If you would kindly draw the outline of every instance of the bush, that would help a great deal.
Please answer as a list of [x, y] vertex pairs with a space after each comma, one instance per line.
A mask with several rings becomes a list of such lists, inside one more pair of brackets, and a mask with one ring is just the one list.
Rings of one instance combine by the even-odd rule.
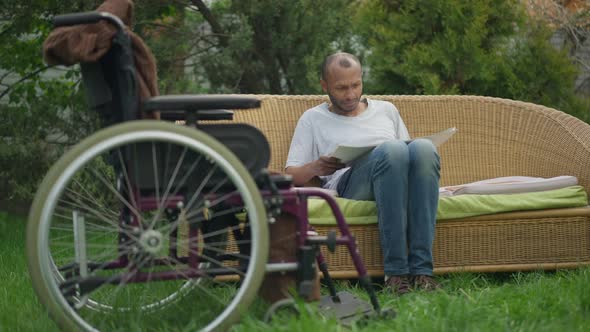
[[370, 70], [366, 86], [369, 94], [466, 94], [492, 96], [527, 101], [559, 109], [587, 121], [589, 117], [586, 111], [589, 101], [575, 96], [574, 85], [577, 69], [565, 51], [556, 50], [549, 42], [550, 32], [546, 26], [528, 18], [520, 3], [508, 0], [483, 0], [471, 1], [449, 0], [403, 0], [399, 1], [366, 1], [356, 17], [364, 39], [370, 50], [366, 63]]

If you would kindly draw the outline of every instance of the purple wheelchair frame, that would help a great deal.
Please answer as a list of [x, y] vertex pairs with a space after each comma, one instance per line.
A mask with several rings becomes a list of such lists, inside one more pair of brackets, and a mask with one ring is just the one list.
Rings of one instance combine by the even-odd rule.
[[[297, 221], [297, 233], [296, 240], [298, 248], [311, 245], [327, 245], [332, 251], [336, 245], [345, 245], [350, 253], [354, 265], [358, 273], [359, 282], [368, 293], [374, 312], [380, 312], [380, 306], [377, 299], [368, 274], [358, 250], [355, 238], [350, 231], [343, 215], [333, 197], [323, 190], [309, 187], [290, 187], [286, 189], [261, 190], [262, 197], [279, 199], [280, 210], [296, 217]], [[205, 272], [199, 270], [199, 261], [197, 241], [189, 241], [189, 255], [185, 257], [178, 257], [178, 249], [175, 245], [178, 234], [178, 228], [171, 235], [169, 251], [172, 259], [160, 258], [152, 263], [156, 265], [165, 265], [179, 262], [189, 265], [186, 270], [178, 271], [142, 272], [131, 268], [128, 273], [122, 273], [115, 277], [110, 277], [107, 282], [114, 284], [124, 281], [128, 283], [135, 283], [205, 277], [215, 275], [223, 275], [234, 274], [235, 268], [229, 269], [223, 268], [209, 269]], [[307, 202], [307, 197], [318, 197], [325, 200], [334, 214], [340, 233], [340, 237], [334, 234], [326, 236], [309, 235], [309, 231], [313, 231], [308, 219], [308, 206], [300, 202]], [[334, 302], [339, 302], [335, 287], [327, 268], [327, 264], [322, 253], [318, 249], [314, 253], [319, 268], [330, 291], [330, 296]], [[314, 266], [301, 266], [301, 262], [285, 262], [267, 272], [278, 272], [293, 271], [303, 267], [309, 269], [308, 273], [316, 273]], [[120, 269], [129, 266], [129, 258], [123, 253], [117, 260], [100, 265], [102, 269]], [[136, 197], [140, 210], [153, 210], [158, 208], [158, 203], [154, 197]], [[183, 196], [175, 196], [168, 199], [164, 207], [174, 209], [183, 201]], [[137, 222], [134, 217], [130, 219], [121, 215], [120, 226], [124, 228], [137, 226]], [[198, 235], [198, 229], [189, 229], [189, 238], [196, 239]], [[92, 288], [92, 284], [98, 281], [86, 280], [86, 286]], [[120, 238], [120, 242], [124, 245], [126, 238]], [[124, 237], [122, 232], [119, 237]]]

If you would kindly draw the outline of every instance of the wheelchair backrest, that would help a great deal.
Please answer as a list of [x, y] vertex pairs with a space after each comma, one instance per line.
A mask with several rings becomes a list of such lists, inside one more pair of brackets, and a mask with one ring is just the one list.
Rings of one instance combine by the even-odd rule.
[[99, 61], [90, 63], [80, 63], [83, 83], [85, 89], [88, 105], [92, 111], [97, 111], [101, 119], [102, 126], [104, 127], [125, 121], [134, 120], [138, 118], [138, 96], [137, 85], [135, 77], [135, 69], [128, 53], [131, 50], [125, 50], [118, 44], [114, 43], [111, 48]]
[[[89, 108], [98, 112], [103, 127], [139, 118], [138, 95], [135, 78], [135, 69], [129, 63], [121, 62], [121, 57], [125, 55], [119, 44], [113, 43], [113, 47], [97, 62], [89, 63], [81, 63], [82, 76]], [[217, 139], [232, 151], [250, 172], [254, 176], [267, 167], [270, 159], [270, 145], [262, 133], [254, 127], [243, 123], [218, 123], [212, 124], [210, 120], [205, 124], [197, 123], [197, 129], [203, 131]], [[155, 184], [151, 160], [149, 156], [150, 148], [145, 149], [140, 145], [138, 151], [131, 152], [126, 151], [130, 171], [138, 175], [138, 188], [144, 190], [151, 190]], [[160, 156], [169, 156], [180, 151], [168, 151], [163, 147], [158, 147]], [[165, 160], [160, 160], [159, 170], [167, 169], [168, 165]], [[199, 168], [194, 174], [206, 174], [207, 170]], [[196, 175], [188, 184], [197, 182], [200, 176]], [[147, 158], [147, 162], [143, 161]]]

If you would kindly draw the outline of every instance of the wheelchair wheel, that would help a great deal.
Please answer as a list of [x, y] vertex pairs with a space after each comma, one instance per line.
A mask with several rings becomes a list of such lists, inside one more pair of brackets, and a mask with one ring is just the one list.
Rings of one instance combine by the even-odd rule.
[[212, 137], [195, 129], [157, 121], [143, 120], [118, 125], [97, 132], [74, 147], [55, 164], [45, 178], [36, 195], [29, 216], [27, 231], [27, 260], [33, 286], [41, 302], [61, 328], [72, 331], [119, 330], [213, 330], [226, 329], [238, 320], [255, 298], [263, 278], [268, 254], [268, 235], [266, 211], [259, 191], [251, 175], [233, 153]]

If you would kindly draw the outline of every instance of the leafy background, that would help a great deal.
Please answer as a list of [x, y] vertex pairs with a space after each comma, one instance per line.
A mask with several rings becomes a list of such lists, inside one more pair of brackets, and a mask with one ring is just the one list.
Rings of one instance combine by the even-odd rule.
[[[366, 94], [464, 94], [493, 96], [528, 101], [556, 108], [590, 122], [590, 82], [576, 85], [590, 67], [590, 60], [575, 55], [584, 47], [589, 48], [590, 10], [567, 10], [574, 2], [583, 5], [583, 1], [441, 0], [297, 0], [221, 0], [211, 1], [189, 0], [136, 0], [134, 31], [144, 38], [157, 57], [160, 93], [233, 93], [320, 94], [319, 65], [326, 55], [339, 50], [358, 54], [364, 65]], [[0, 8], [0, 146], [0, 210], [26, 210], [40, 180], [54, 160], [67, 148], [98, 128], [96, 116], [86, 111], [78, 67], [49, 67], [42, 61], [41, 50], [43, 41], [51, 29], [50, 18], [55, 14], [94, 10], [101, 1], [77, 0], [1, 0]], [[550, 42], [558, 32], [565, 36], [559, 48]]]

